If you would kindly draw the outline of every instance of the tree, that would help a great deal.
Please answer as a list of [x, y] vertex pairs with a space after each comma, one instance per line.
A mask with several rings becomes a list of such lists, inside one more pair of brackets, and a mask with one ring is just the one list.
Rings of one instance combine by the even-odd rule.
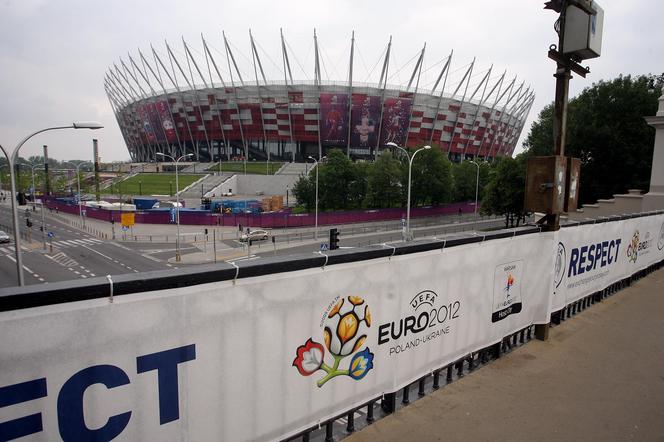
[[367, 202], [368, 206], [375, 208], [389, 208], [396, 204], [402, 205], [402, 177], [403, 173], [402, 169], [402, 165], [390, 152], [386, 151], [381, 154], [376, 161], [368, 169], [368, 179]]
[[310, 179], [305, 175], [301, 175], [300, 177], [293, 186], [292, 192], [299, 204], [304, 205], [307, 212], [310, 212], [315, 209], [315, 181]]
[[[349, 158], [340, 149], [333, 149], [328, 153], [326, 162], [319, 164], [319, 207], [323, 210], [342, 210], [360, 206], [364, 198], [363, 189], [366, 187], [362, 181], [364, 179], [359, 175], [358, 170]], [[315, 171], [313, 171], [314, 176], [309, 178], [315, 180]]]
[[507, 157], [500, 158], [497, 163], [490, 173], [490, 178], [485, 190], [485, 195], [482, 201], [481, 212], [485, 214], [501, 215], [505, 216], [505, 228], [516, 225], [517, 227], [524, 212], [525, 175], [527, 155], [521, 154], [515, 158]]
[[[450, 162], [440, 149], [429, 149], [418, 153], [413, 162], [412, 173], [411, 203], [413, 207], [419, 204], [426, 204], [437, 205], [451, 201], [453, 189], [453, 181]], [[407, 192], [408, 182], [408, 168], [407, 163], [404, 172], [404, 191]]]
[[[643, 117], [656, 114], [659, 94], [651, 92], [650, 82], [653, 77], [641, 76], [633, 78], [629, 75], [619, 77], [611, 81], [598, 81], [569, 102], [565, 155], [581, 158], [582, 164], [579, 203], [593, 203], [602, 198], [611, 198], [613, 194], [624, 193], [631, 188], [648, 189], [655, 131], [645, 123]], [[553, 151], [553, 106], [549, 105], [541, 111], [536, 122], [532, 126], [524, 145], [531, 155], [551, 155]], [[661, 91], [661, 79], [653, 90]]]
[[[475, 201], [475, 196], [477, 181], [477, 167], [469, 161], [464, 161], [457, 164], [453, 164], [452, 171], [454, 182], [454, 192], [453, 201], [458, 202]], [[489, 163], [481, 161], [477, 163], [480, 168], [479, 173], [478, 200], [482, 200], [484, 193], [484, 188], [488, 182], [489, 178], [489, 174], [491, 167]]]

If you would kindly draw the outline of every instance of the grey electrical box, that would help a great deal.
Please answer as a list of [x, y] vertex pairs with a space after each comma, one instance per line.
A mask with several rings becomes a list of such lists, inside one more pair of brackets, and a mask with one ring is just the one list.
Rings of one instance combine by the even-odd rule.
[[564, 36], [562, 52], [565, 54], [575, 56], [581, 60], [595, 58], [601, 56], [601, 50], [604, 10], [594, 1], [587, 1], [591, 8], [595, 10], [596, 14], [590, 14], [575, 6], [568, 6], [566, 10]]

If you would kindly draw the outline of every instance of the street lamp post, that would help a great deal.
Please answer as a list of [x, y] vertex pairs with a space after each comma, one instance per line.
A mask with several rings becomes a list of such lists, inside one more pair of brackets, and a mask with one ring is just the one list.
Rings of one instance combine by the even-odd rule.
[[79, 215], [80, 221], [82, 226], [85, 226], [84, 220], [82, 214], [82, 201], [81, 196], [80, 173], [80, 166], [84, 164], [91, 164], [91, 162], [90, 162], [84, 161], [86, 162], [81, 162], [76, 164], [72, 162], [67, 162], [70, 164], [74, 165], [76, 169], [77, 183], [78, 199]]
[[431, 145], [427, 145], [415, 151], [410, 158], [407, 150], [403, 148], [392, 142], [388, 142], [387, 145], [393, 147], [400, 149], [404, 152], [409, 159], [408, 180], [407, 203], [406, 234], [406, 240], [411, 240], [410, 221], [411, 190], [412, 165], [415, 157], [420, 151], [425, 150], [431, 149]]
[[[315, 227], [314, 238], [317, 239], [318, 227], [318, 187], [319, 167], [319, 163], [316, 159], [311, 156], [307, 158], [314, 161], [316, 169], [316, 174], [315, 191], [316, 195], [315, 200]], [[320, 160], [321, 161], [327, 157], [323, 156]]]
[[5, 155], [7, 159], [10, 171], [11, 191], [12, 215], [12, 221], [14, 232], [14, 242], [17, 271], [17, 278], [19, 287], [25, 285], [23, 270], [22, 257], [20, 242], [20, 236], [18, 220], [18, 208], [16, 202], [16, 186], [13, 166], [17, 158], [20, 148], [32, 137], [43, 132], [54, 130], [67, 129], [90, 129], [94, 130], [104, 128], [101, 123], [90, 121], [84, 121], [80, 122], [75, 122], [68, 126], [63, 126], [51, 127], [39, 130], [27, 136], [8, 154], [1, 145], [0, 148]]
[[476, 180], [475, 204], [474, 209], [474, 228], [476, 228], [477, 218], [478, 195], [479, 183], [479, 177], [480, 167], [478, 163], [474, 161], [470, 160], [469, 162], [477, 167]]
[[193, 153], [188, 154], [180, 156], [176, 159], [169, 155], [165, 154], [161, 152], [157, 152], [156, 154], [164, 157], [169, 158], [175, 163], [176, 187], [176, 262], [181, 262], [180, 251], [180, 229], [179, 208], [180, 204], [179, 199], [179, 185], [178, 164], [182, 159], [187, 158], [193, 156]]

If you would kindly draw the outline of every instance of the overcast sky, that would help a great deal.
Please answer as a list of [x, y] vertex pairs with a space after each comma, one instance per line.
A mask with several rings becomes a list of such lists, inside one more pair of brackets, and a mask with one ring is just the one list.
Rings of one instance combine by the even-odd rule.
[[[141, 51], [148, 54], [151, 42], [160, 54], [165, 54], [164, 39], [172, 45], [176, 54], [183, 54], [182, 37], [201, 54], [200, 34], [204, 35], [220, 65], [225, 65], [221, 32], [225, 31], [247, 80], [253, 79], [248, 29], [254, 34], [269, 79], [282, 80], [279, 34], [280, 26], [292, 51], [293, 76], [300, 80], [313, 78], [313, 29], [317, 28], [324, 66], [323, 79], [346, 80], [351, 32], [355, 29], [356, 43], [355, 81], [378, 82], [380, 56], [392, 34], [393, 46], [389, 83], [407, 83], [416, 54], [427, 44], [421, 86], [432, 85], [450, 51], [454, 48], [453, 75], [459, 76], [475, 56], [474, 82], [493, 64], [492, 80], [506, 70], [509, 78], [515, 75], [536, 91], [536, 98], [520, 140], [520, 144], [540, 110], [553, 100], [555, 64], [546, 55], [549, 45], [558, 41], [552, 26], [558, 14], [543, 10], [543, 1], [523, 0], [426, 1], [422, 0], [340, 0], [320, 2], [314, 0], [180, 1], [0, 0], [0, 144], [11, 150], [26, 135], [38, 129], [79, 120], [98, 120], [106, 127], [100, 131], [68, 130], [49, 132], [34, 137], [21, 149], [21, 156], [40, 154], [43, 143], [49, 145], [49, 155], [58, 159], [92, 159], [92, 138], [98, 138], [102, 161], [129, 160], [129, 155], [103, 88], [103, 77], [109, 66]], [[584, 62], [592, 71], [586, 80], [575, 76], [571, 81], [570, 97], [599, 79], [611, 79], [620, 74], [662, 73], [664, 69], [664, 3], [659, 0], [604, 0], [600, 3], [605, 12], [602, 57]]]

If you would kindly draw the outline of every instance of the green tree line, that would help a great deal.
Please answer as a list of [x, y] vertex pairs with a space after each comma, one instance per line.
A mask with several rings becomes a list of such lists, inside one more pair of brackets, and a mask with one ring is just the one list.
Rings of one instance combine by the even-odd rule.
[[[318, 173], [319, 189], [319, 211], [405, 207], [407, 198], [409, 158], [402, 152], [383, 151], [374, 162], [353, 162], [340, 150], [332, 150], [326, 159], [320, 163], [318, 172], [314, 169], [308, 175], [300, 177], [294, 186], [293, 191], [301, 210], [310, 212], [315, 209], [315, 196], [316, 173]], [[411, 183], [411, 206], [438, 205], [453, 202], [474, 201], [477, 175], [477, 167], [468, 161], [457, 164], [450, 162], [445, 154], [437, 149], [428, 149], [418, 153], [413, 162]], [[480, 161], [479, 196], [481, 200], [483, 193], [483, 189], [488, 180], [490, 165]]]

